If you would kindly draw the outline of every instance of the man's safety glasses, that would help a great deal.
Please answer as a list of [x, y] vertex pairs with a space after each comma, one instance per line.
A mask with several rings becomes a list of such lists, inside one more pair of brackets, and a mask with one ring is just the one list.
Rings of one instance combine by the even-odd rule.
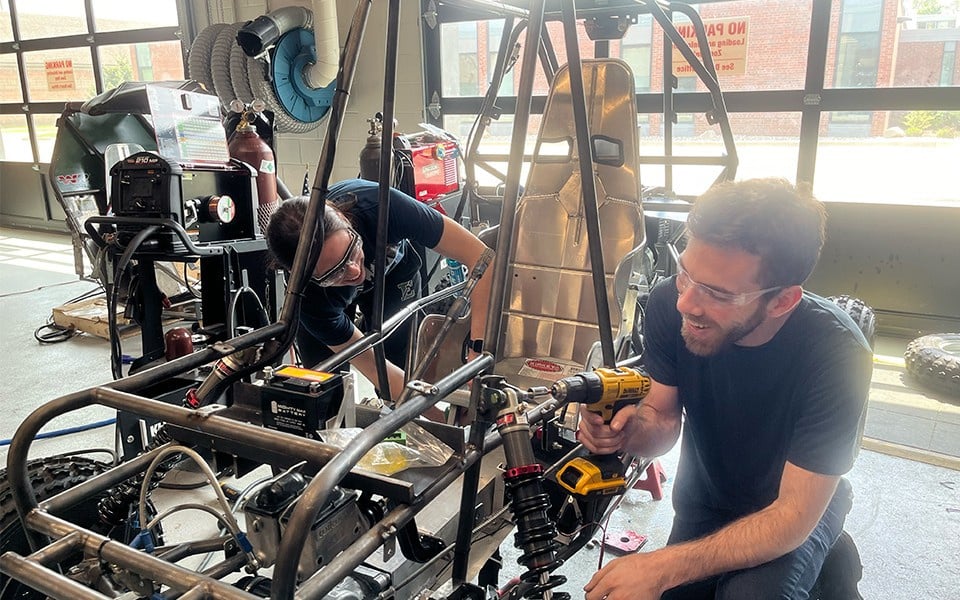
[[677, 289], [681, 294], [692, 287], [704, 298], [717, 305], [728, 306], [743, 306], [752, 302], [768, 293], [781, 290], [783, 286], [778, 286], [749, 292], [739, 293], [725, 292], [695, 281], [682, 266], [678, 264], [678, 272], [676, 282]]
[[339, 285], [343, 280], [348, 268], [352, 265], [362, 267], [360, 261], [362, 246], [362, 241], [359, 235], [352, 229], [346, 229], [351, 239], [350, 243], [344, 255], [336, 265], [335, 265], [324, 274], [319, 277], [315, 276], [310, 279], [314, 282], [322, 287], [329, 287]]

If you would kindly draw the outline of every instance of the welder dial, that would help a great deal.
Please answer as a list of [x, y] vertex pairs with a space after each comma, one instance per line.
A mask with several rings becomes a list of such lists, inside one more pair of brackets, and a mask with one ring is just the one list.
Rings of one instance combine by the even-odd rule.
[[211, 217], [216, 219], [223, 223], [230, 223], [236, 217], [236, 206], [232, 198], [226, 194], [221, 196], [212, 196], [209, 201], [208, 207]]

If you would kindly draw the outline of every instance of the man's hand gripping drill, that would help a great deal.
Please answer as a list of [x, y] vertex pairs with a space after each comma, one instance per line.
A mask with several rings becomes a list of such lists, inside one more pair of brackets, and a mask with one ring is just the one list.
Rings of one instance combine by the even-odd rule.
[[[651, 379], [639, 369], [632, 367], [601, 368], [557, 380], [550, 392], [558, 401], [578, 403], [582, 405], [581, 419], [590, 421], [595, 427], [591, 427], [591, 431], [601, 424], [610, 426], [617, 414], [624, 408], [638, 404], [650, 391]], [[617, 494], [625, 492], [624, 465], [614, 452], [620, 449], [623, 424], [619, 428], [605, 427], [608, 433], [585, 441], [588, 448], [605, 452], [572, 459], [557, 471], [557, 481], [570, 492], [581, 495], [602, 494]]]

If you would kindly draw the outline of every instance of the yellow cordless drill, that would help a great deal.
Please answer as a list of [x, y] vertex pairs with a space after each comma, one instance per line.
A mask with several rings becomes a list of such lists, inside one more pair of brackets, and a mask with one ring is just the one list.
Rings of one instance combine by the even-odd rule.
[[[618, 411], [626, 407], [639, 403], [650, 391], [651, 379], [641, 370], [631, 367], [612, 368], [600, 368], [557, 380], [551, 390], [551, 394], [558, 400], [564, 402], [581, 403], [588, 411], [601, 415], [608, 425]], [[557, 482], [572, 493], [585, 496], [595, 494], [616, 494], [625, 491], [623, 465], [616, 455], [591, 455], [574, 458], [560, 468], [557, 474]]]

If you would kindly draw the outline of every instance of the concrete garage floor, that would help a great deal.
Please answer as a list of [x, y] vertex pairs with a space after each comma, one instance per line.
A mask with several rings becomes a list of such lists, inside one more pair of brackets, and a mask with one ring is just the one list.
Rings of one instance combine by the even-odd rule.
[[[845, 525], [858, 544], [865, 565], [860, 590], [865, 599], [912, 598], [950, 600], [960, 598], [960, 426], [960, 406], [909, 386], [903, 379], [902, 352], [908, 340], [879, 339], [863, 451], [849, 476], [858, 497]], [[107, 341], [85, 334], [60, 344], [41, 345], [33, 338], [34, 330], [46, 322], [54, 308], [94, 288], [94, 284], [78, 280], [73, 270], [72, 252], [68, 236], [0, 228], [0, 379], [3, 383], [0, 439], [10, 438], [21, 420], [39, 405], [64, 394], [110, 381]], [[643, 550], [657, 549], [666, 541], [672, 516], [669, 496], [678, 457], [676, 449], [661, 459], [668, 476], [664, 501], [654, 502], [646, 491], [629, 491], [609, 527], [610, 532], [634, 531], [650, 538]], [[114, 445], [112, 426], [88, 432], [34, 443], [33, 454], [40, 457], [83, 448], [108, 448]], [[599, 548], [584, 549], [558, 571], [569, 578], [563, 589], [576, 597], [597, 567]], [[65, 416], [50, 426], [58, 429], [113, 417], [108, 409], [97, 408]], [[505, 576], [519, 574], [511, 539], [504, 544]], [[137, 337], [124, 340], [124, 353], [137, 355]], [[6, 446], [0, 446], [0, 464], [5, 464]]]

